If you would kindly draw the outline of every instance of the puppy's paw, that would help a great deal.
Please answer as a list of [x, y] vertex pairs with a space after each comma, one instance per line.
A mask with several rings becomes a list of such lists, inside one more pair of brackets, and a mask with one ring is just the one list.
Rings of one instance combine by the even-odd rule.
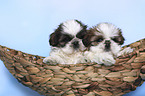
[[120, 51], [117, 55], [117, 57], [122, 56], [120, 55], [125, 55], [134, 51], [133, 50], [131, 47], [128, 47]]
[[107, 66], [111, 66], [111, 65], [115, 64], [116, 60], [115, 59], [111, 57], [107, 57], [106, 59], [103, 59], [103, 64]]
[[53, 65], [57, 64], [56, 60], [55, 60], [51, 57], [47, 57], [43, 59], [43, 62], [47, 64]]
[[111, 65], [115, 64], [116, 61], [115, 60], [112, 55], [105, 53], [107, 54], [101, 54], [94, 57], [93, 61], [99, 64], [103, 64], [107, 66], [111, 66]]
[[83, 55], [84, 56], [84, 60], [87, 62], [91, 62], [91, 61], [94, 57], [94, 53], [93, 52], [85, 51]]

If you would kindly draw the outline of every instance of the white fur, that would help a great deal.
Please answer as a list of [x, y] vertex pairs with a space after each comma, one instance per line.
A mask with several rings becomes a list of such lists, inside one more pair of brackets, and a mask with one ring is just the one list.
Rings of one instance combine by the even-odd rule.
[[106, 41], [101, 42], [103, 43], [98, 44], [98, 46], [91, 46], [89, 51], [86, 51], [84, 54], [85, 58], [87, 61], [88, 62], [95, 62], [99, 64], [104, 64], [108, 66], [114, 64], [115, 62], [115, 61], [114, 57], [117, 56], [118, 52], [121, 50], [121, 46], [116, 43], [113, 41], [109, 39], [111, 42], [111, 51], [107, 52], [104, 51], [104, 42]]
[[45, 58], [43, 61], [43, 62], [53, 64], [73, 64], [82, 63], [86, 63], [86, 62], [82, 54], [82, 52], [75, 52], [73, 53], [72, 51], [72, 54], [66, 54], [66, 52], [63, 52], [62, 49], [58, 48], [54, 47], [56, 48], [52, 47], [52, 51], [50, 52], [50, 56]]
[[[77, 33], [81, 31], [83, 29], [80, 25], [79, 23], [74, 20], [71, 20], [67, 21], [63, 23], [62, 24], [62, 30], [63, 28], [62, 33], [63, 33], [73, 36], [74, 38], [63, 47], [53, 47], [52, 45], [50, 55], [51, 56], [44, 58], [43, 62], [45, 63], [54, 64], [73, 64], [82, 63], [86, 63], [86, 62], [83, 55], [83, 51], [86, 49], [82, 42], [82, 40], [76, 37]], [[72, 43], [73, 42], [75, 41], [78, 41], [80, 47], [77, 50], [73, 48]]]
[[82, 28], [79, 23], [74, 20], [69, 20], [63, 23], [63, 31], [64, 33], [68, 33], [74, 36], [76, 36], [77, 33], [81, 30], [82, 30]]
[[[84, 51], [86, 49], [82, 42], [82, 40], [75, 37], [68, 43], [67, 43], [65, 47], [59, 49], [62, 49], [59, 51], [64, 51], [62, 52], [68, 55], [75, 54], [75, 53]], [[71, 43], [75, 41], [77, 41], [75, 40], [79, 41], [80, 48], [77, 50], [73, 48]]]
[[118, 36], [118, 28], [115, 28], [117, 27], [112, 24], [106, 23], [100, 23], [99, 25], [98, 23], [97, 30], [99, 30], [101, 32], [106, 39], [110, 39], [110, 37]]
[[[115, 42], [111, 39], [111, 37], [118, 36], [119, 29], [114, 26], [114, 25], [106, 23], [101, 23], [95, 28], [101, 33], [95, 32], [96, 35], [103, 35], [104, 39], [102, 42], [101, 42], [96, 46], [91, 46], [89, 51], [84, 52], [85, 60], [86, 58], [87, 62], [95, 62], [99, 64], [105, 64], [107, 66], [111, 66], [109, 65], [115, 64], [115, 58], [121, 55], [124, 55], [133, 51], [133, 48], [132, 50], [129, 46], [129, 48], [125, 48], [125, 49], [121, 51], [121, 45], [117, 45], [119, 44]], [[104, 51], [105, 47], [105, 40], [110, 40], [111, 43], [110, 48], [111, 46], [110, 51]]]
[[131, 47], [127, 47], [127, 48], [122, 49], [124, 50], [119, 51], [119, 54], [118, 52], [117, 57], [119, 57], [119, 56], [127, 54], [133, 52], [133, 49]]

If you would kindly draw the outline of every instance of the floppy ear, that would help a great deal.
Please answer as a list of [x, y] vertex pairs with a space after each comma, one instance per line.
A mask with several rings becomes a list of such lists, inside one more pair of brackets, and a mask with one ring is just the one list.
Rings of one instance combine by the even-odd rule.
[[118, 41], [119, 39], [119, 44], [122, 45], [124, 43], [125, 39], [122, 34], [122, 32], [120, 28], [119, 31], [119, 36]]
[[90, 47], [92, 42], [91, 40], [92, 36], [95, 36], [91, 33], [93, 32], [87, 32], [87, 33], [84, 37], [82, 41], [85, 47]]
[[87, 34], [87, 29], [86, 31], [87, 26], [83, 26], [83, 29], [75, 36], [78, 38], [83, 39], [86, 34]]
[[78, 22], [83, 29], [75, 36], [78, 38], [83, 39], [87, 32], [87, 25], [85, 25], [80, 21], [76, 20], [74, 21]]
[[57, 36], [58, 36], [55, 32], [51, 34], [50, 37], [49, 42], [51, 46], [57, 46], [58, 44], [58, 40]]
[[61, 28], [62, 24], [58, 25], [60, 26], [54, 31], [56, 32], [53, 32], [50, 36], [49, 43], [51, 46], [58, 47], [59, 41], [59, 39], [61, 34], [62, 26]]

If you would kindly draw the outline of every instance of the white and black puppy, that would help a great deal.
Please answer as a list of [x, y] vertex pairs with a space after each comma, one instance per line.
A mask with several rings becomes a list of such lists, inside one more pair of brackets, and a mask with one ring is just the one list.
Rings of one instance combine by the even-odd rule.
[[104, 64], [108, 66], [114, 64], [115, 62], [115, 58], [121, 55], [123, 55], [129, 53], [133, 51], [133, 49], [129, 48], [131, 47], [125, 48], [125, 49], [121, 51], [121, 46], [124, 42], [125, 39], [124, 38], [122, 35], [122, 34], [121, 30], [112, 24], [108, 23], [102, 23], [98, 24], [96, 27], [90, 28], [90, 29], [86, 35], [83, 40], [84, 45], [88, 48], [88, 49], [89, 50], [84, 53], [85, 57], [85, 58], [87, 61], [88, 62], [95, 62], [99, 64]]
[[77, 20], [68, 20], [68, 21], [61, 23], [57, 29], [50, 35], [50, 39], [49, 42], [51, 46], [51, 50], [50, 55], [49, 57], [44, 58], [43, 62], [45, 63], [56, 64], [70, 64], [85, 63], [86, 61], [85, 62], [83, 55], [83, 51], [87, 48], [83, 45], [82, 40], [84, 37], [86, 33], [86, 28], [88, 27], [79, 21]]

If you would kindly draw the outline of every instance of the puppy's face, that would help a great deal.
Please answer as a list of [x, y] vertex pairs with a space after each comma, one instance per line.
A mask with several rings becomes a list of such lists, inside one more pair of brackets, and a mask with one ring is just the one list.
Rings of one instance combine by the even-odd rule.
[[84, 37], [86, 33], [86, 28], [88, 27], [80, 22], [81, 21], [75, 20], [70, 20], [68, 21], [67, 21], [59, 25], [59, 26], [55, 31], [55, 32], [50, 35], [50, 38], [49, 42], [51, 46], [59, 48], [65, 53], [68, 54], [74, 54], [72, 53], [77, 52], [85, 50], [85, 46], [83, 45], [82, 40]]
[[121, 47], [120, 47], [124, 42], [125, 39], [124, 38], [122, 35], [122, 33], [120, 29], [115, 27], [114, 25], [107, 23], [101, 23], [99, 24], [95, 27], [90, 29], [86, 35], [83, 40], [84, 45], [89, 49], [93, 51], [106, 52], [110, 52], [114, 54], [116, 54]]

